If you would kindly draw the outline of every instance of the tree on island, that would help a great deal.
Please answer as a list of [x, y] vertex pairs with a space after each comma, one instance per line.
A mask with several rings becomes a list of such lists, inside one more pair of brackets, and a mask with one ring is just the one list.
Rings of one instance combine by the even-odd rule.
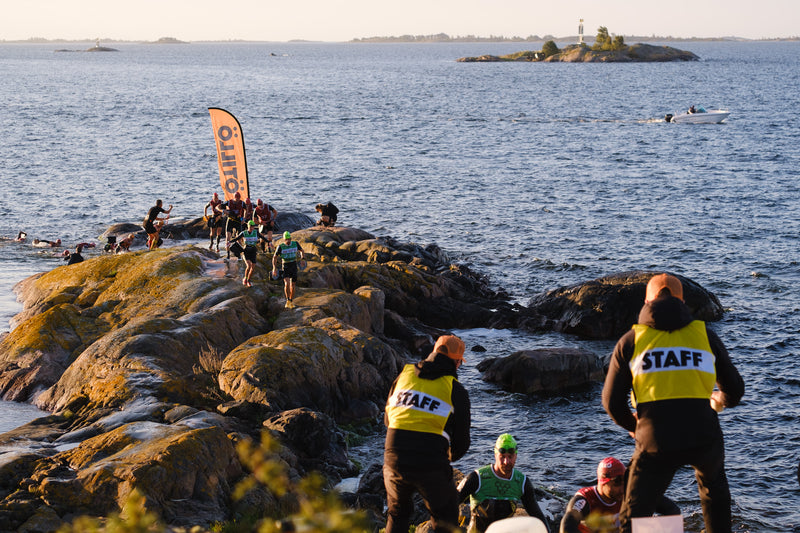
[[543, 44], [542, 51], [545, 57], [549, 57], [559, 53], [560, 51], [556, 44], [553, 40], [549, 40]]
[[624, 38], [620, 34], [612, 38], [605, 26], [599, 26], [594, 45], [592, 47], [593, 50], [602, 51], [619, 51], [625, 49]]

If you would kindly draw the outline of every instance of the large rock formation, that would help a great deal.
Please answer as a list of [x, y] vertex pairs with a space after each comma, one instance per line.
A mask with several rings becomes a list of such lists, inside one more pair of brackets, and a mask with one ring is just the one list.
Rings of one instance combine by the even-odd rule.
[[[233, 442], [257, 439], [262, 428], [276, 435], [286, 447], [281, 456], [296, 477], [317, 469], [333, 481], [355, 472], [336, 422], [377, 422], [390, 384], [411, 353], [426, 354], [443, 327], [469, 327], [489, 316], [493, 306], [507, 306], [504, 295], [491, 291], [485, 278], [452, 264], [438, 247], [406, 245], [348, 228], [294, 230], [310, 261], [301, 275], [294, 309], [283, 309], [282, 282], [269, 279], [270, 257], [260, 255], [252, 289], [241, 285], [239, 262], [226, 262], [213, 252], [191, 246], [101, 256], [28, 278], [15, 287], [24, 307], [15, 320], [16, 327], [0, 339], [0, 393], [6, 400], [29, 401], [54, 414], [0, 436], [0, 443], [14, 450], [0, 454], [0, 529], [57, 523], [75, 514], [105, 514], [119, 510], [136, 487], [148, 506], [171, 524], [202, 524], [229, 519], [234, 509], [231, 491], [243, 473]], [[286, 507], [277, 495], [260, 494], [257, 506], [276, 514]], [[392, 338], [386, 331], [417, 331], [415, 339]]]
[[[242, 265], [194, 245], [101, 256], [28, 278], [15, 287], [24, 306], [13, 330], [0, 338], [0, 394], [4, 399], [29, 402], [55, 413], [0, 436], [0, 530], [51, 530], [75, 514], [104, 514], [119, 510], [136, 488], [147, 506], [173, 525], [207, 524], [243, 516], [242, 505], [278, 516], [294, 505], [287, 497], [264, 490], [237, 504], [231, 494], [244, 472], [233, 446], [256, 441], [264, 430], [284, 444], [279, 457], [294, 479], [316, 469], [333, 482], [354, 473], [338, 423], [377, 424], [390, 384], [405, 361], [429, 353], [436, 336], [449, 329], [496, 327], [548, 328], [602, 339], [618, 334], [635, 320], [650, 273], [629, 273], [557, 290], [535, 298], [529, 308], [509, 304], [506, 294], [491, 289], [486, 278], [452, 262], [439, 247], [404, 244], [351, 228], [311, 228], [293, 231], [308, 257], [308, 268], [300, 274], [294, 309], [284, 309], [281, 282], [269, 279], [270, 257], [260, 254], [251, 289], [240, 284]], [[515, 390], [550, 391], [598, 376], [589, 354], [558, 351], [542, 359], [530, 352], [518, 354], [515, 365], [497, 365], [498, 382]], [[687, 302], [700, 317], [713, 318], [722, 312], [718, 301], [691, 281], [683, 278]]]
[[[527, 308], [521, 310], [518, 325], [523, 328], [553, 330], [592, 339], [611, 339], [619, 337], [637, 321], [639, 312], [643, 304], [647, 282], [657, 272], [645, 271], [632, 271], [612, 275], [570, 286], [557, 288], [532, 298]], [[684, 288], [684, 299], [696, 319], [707, 321], [716, 321], [722, 317], [723, 309], [718, 299], [711, 293], [692, 280], [677, 274], [673, 274], [681, 280]]]

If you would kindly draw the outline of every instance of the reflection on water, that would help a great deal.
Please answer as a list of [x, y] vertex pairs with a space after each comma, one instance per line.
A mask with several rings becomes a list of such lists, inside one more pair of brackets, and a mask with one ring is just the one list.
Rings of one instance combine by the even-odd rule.
[[27, 423], [37, 418], [48, 415], [48, 413], [39, 409], [33, 405], [15, 402], [0, 401], [0, 434], [7, 432]]

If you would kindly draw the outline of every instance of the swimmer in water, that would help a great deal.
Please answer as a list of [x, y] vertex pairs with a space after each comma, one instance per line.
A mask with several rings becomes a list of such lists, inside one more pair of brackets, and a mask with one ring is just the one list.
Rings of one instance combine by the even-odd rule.
[[56, 241], [52, 241], [40, 239], [34, 239], [31, 244], [36, 247], [40, 247], [45, 248], [49, 247], [51, 248], [60, 247], [62, 243], [61, 244], [61, 239], [57, 239]]

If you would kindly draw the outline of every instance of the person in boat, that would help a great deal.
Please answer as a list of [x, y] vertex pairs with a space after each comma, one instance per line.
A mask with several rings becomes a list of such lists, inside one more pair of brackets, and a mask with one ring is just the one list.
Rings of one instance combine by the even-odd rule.
[[[597, 533], [605, 531], [614, 532], [619, 531], [619, 513], [622, 501], [624, 497], [627, 478], [627, 470], [624, 464], [614, 457], [608, 457], [599, 462], [597, 469], [597, 485], [580, 488], [568, 503], [561, 521], [559, 533]], [[674, 502], [663, 495], [659, 501], [655, 513], [662, 515], [673, 515], [680, 514], [680, 510]]]
[[298, 261], [305, 262], [304, 252], [298, 242], [292, 240], [290, 231], [285, 231], [283, 235], [284, 243], [279, 244], [276, 249], [272, 260], [273, 268], [272, 275], [273, 279], [277, 279], [278, 271], [278, 260], [280, 259], [282, 263], [284, 286], [284, 292], [286, 299], [286, 307], [290, 309], [293, 305], [293, 300], [296, 282], [298, 278]]
[[319, 226], [330, 227], [335, 226], [339, 210], [335, 205], [330, 202], [324, 204], [320, 203], [315, 206], [315, 210], [320, 213], [321, 217], [315, 224]]
[[259, 233], [266, 233], [267, 239], [264, 243], [264, 247], [263, 251], [272, 251], [272, 244], [273, 232], [275, 225], [277, 215], [277, 211], [270, 205], [262, 201], [262, 199], [258, 199], [253, 216], [256, 223], [259, 224]]
[[[204, 207], [204, 218], [206, 219], [209, 229], [210, 238], [209, 251], [214, 247], [214, 239], [216, 235], [216, 251], [219, 252], [219, 242], [220, 242], [224, 224], [223, 213], [220, 207], [223, 203], [216, 192], [214, 192], [212, 198]], [[211, 210], [209, 215], [208, 211], [209, 207]]]
[[242, 284], [248, 287], [253, 286], [250, 281], [255, 269], [257, 257], [257, 246], [260, 239], [266, 239], [266, 236], [259, 232], [255, 221], [251, 220], [247, 222], [247, 229], [241, 232], [233, 237], [234, 242], [244, 240], [243, 252], [246, 264]]
[[[159, 239], [158, 234], [160, 230], [156, 228], [156, 222], [161, 221], [163, 225], [169, 218], [173, 206], [171, 204], [168, 209], [164, 210], [162, 200], [158, 199], [155, 206], [150, 208], [147, 215], [144, 220], [142, 228], [143, 227], [148, 236], [147, 244], [149, 249], [154, 249], [159, 245], [158, 243]], [[168, 215], [165, 217], [158, 217], [162, 213]]]
[[[636, 442], [624, 499], [620, 511], [620, 524], [622, 533], [631, 533], [633, 517], [650, 517], [678, 469], [688, 464], [694, 468], [707, 533], [731, 532], [731, 498], [724, 465], [724, 442], [717, 412], [724, 408], [737, 406], [744, 393], [744, 383], [721, 340], [704, 322], [695, 320], [683, 299], [683, 286], [677, 277], [663, 273], [653, 276], [647, 283], [644, 303], [637, 324], [617, 342], [611, 357], [602, 395], [603, 406], [614, 422], [629, 432]], [[630, 412], [629, 399], [637, 412]]]
[[688, 112], [689, 114], [693, 114], [697, 112], [695, 106], [693, 105], [689, 108]]
[[536, 500], [533, 485], [529, 478], [515, 467], [518, 448], [516, 439], [510, 433], [504, 433], [497, 438], [494, 448], [494, 463], [475, 470], [461, 480], [458, 486], [459, 502], [470, 500], [470, 523], [467, 529], [468, 533], [478, 532], [483, 533], [491, 523], [514, 515], [517, 502], [521, 502], [527, 513], [543, 522], [549, 531], [547, 521]]
[[458, 530], [458, 492], [454, 483], [451, 462], [463, 458], [470, 446], [471, 407], [468, 392], [458, 380], [457, 372], [464, 361], [464, 342], [455, 335], [443, 335], [437, 339], [432, 351], [423, 361], [405, 365], [391, 386], [385, 407], [384, 422], [387, 428], [385, 440], [383, 474], [387, 497], [387, 514], [386, 533], [408, 533], [411, 515], [414, 509], [413, 497], [415, 493], [420, 493], [431, 516], [430, 524], [436, 533], [451, 533]]

